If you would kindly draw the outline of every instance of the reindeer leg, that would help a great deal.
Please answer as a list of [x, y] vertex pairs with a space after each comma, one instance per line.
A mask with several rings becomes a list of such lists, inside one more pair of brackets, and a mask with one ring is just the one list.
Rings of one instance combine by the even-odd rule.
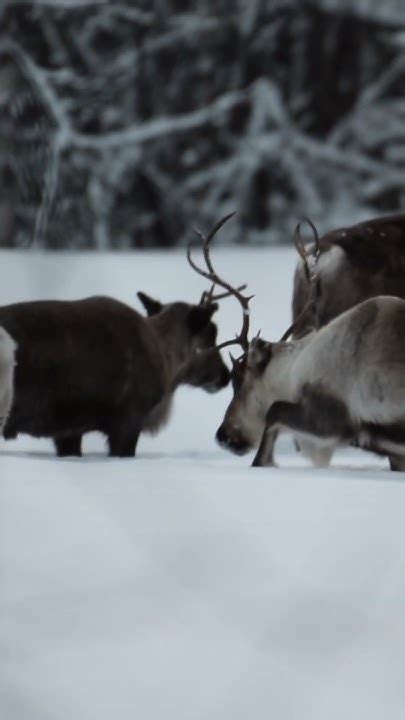
[[142, 427], [141, 421], [137, 417], [131, 416], [122, 418], [115, 423], [109, 430], [108, 435], [109, 455], [112, 457], [134, 457], [139, 437]]
[[279, 430], [266, 426], [257, 452], [253, 461], [252, 466], [257, 467], [275, 467], [274, 456], [274, 448], [277, 437], [279, 433]]
[[81, 446], [81, 442], [82, 438], [81, 435], [72, 435], [70, 436], [61, 437], [57, 437], [53, 438], [58, 458], [59, 457], [74, 456], [82, 456]]
[[110, 457], [135, 457], [136, 448], [140, 433], [139, 429], [136, 434], [132, 433], [131, 436], [123, 434], [113, 433], [108, 436], [109, 452]]
[[365, 424], [360, 430], [358, 434], [358, 446], [365, 450], [370, 451], [379, 455], [388, 457], [391, 471], [405, 472], [405, 428], [400, 425], [377, 426], [372, 424]]
[[405, 457], [389, 455], [391, 456], [388, 457], [391, 471], [401, 472], [405, 472]]
[[339, 401], [315, 390], [311, 391], [306, 390], [303, 396], [303, 401], [299, 403], [280, 401], [273, 404], [268, 411], [266, 418], [266, 425], [258, 452], [253, 462], [253, 466], [262, 466], [268, 464], [273, 464], [272, 455], [275, 435], [278, 430], [284, 429], [297, 434], [301, 433], [314, 442], [315, 448], [312, 459], [315, 465], [329, 464], [334, 447], [342, 442], [349, 442], [352, 436], [352, 431], [345, 406]]

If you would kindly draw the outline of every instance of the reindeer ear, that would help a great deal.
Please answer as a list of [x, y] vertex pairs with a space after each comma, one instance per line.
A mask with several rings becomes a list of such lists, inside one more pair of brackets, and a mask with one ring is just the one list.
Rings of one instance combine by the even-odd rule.
[[260, 360], [258, 364], [258, 368], [260, 372], [264, 372], [272, 357], [273, 353], [273, 348], [272, 343], [266, 342], [262, 350], [262, 355]]
[[218, 303], [213, 303], [205, 306], [196, 306], [191, 309], [188, 316], [188, 324], [192, 334], [197, 334], [203, 330], [209, 323], [211, 319], [213, 314], [218, 310]]
[[252, 342], [250, 346], [249, 352], [249, 356], [257, 371], [261, 373], [265, 370], [268, 364], [271, 359], [273, 352], [273, 344], [265, 341], [260, 338], [255, 338]]
[[163, 308], [163, 304], [156, 300], [155, 300], [146, 294], [142, 292], [138, 292], [137, 295], [139, 299], [144, 307], [146, 311], [148, 316], [157, 315]]

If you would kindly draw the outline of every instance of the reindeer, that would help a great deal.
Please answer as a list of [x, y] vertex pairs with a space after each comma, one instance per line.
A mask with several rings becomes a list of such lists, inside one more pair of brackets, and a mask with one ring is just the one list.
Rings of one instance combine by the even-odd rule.
[[[353, 445], [388, 457], [391, 469], [405, 471], [405, 300], [388, 296], [379, 296], [366, 300], [345, 312], [320, 329], [292, 342], [266, 343], [262, 341], [253, 342], [248, 355], [244, 377], [244, 387], [251, 381], [256, 395], [265, 396], [268, 409], [264, 416], [264, 429], [253, 466], [274, 466], [273, 452], [279, 430], [287, 430], [294, 435], [303, 453], [318, 467], [327, 467], [337, 446]], [[265, 369], [252, 383], [251, 377], [259, 365]]]
[[[141, 292], [137, 295], [148, 313], [145, 318], [130, 306], [108, 297], [94, 297], [73, 301], [43, 301], [18, 303], [0, 308], [0, 322], [17, 343], [17, 363], [14, 380], [14, 398], [4, 430], [5, 439], [15, 438], [19, 433], [52, 438], [58, 456], [81, 455], [82, 435], [91, 431], [99, 431], [107, 437], [110, 455], [116, 457], [134, 457], [140, 432], [157, 432], [168, 420], [173, 393], [180, 384], [187, 384], [202, 388], [208, 392], [217, 392], [228, 384], [230, 373], [216, 347], [217, 327], [211, 320], [218, 307], [214, 292], [205, 293], [197, 305], [180, 302], [163, 304]], [[0, 392], [1, 388], [1, 358], [0, 354]]]
[[[220, 444], [235, 453], [242, 455], [259, 446], [253, 466], [274, 466], [274, 444], [279, 430], [289, 430], [298, 441], [303, 453], [309, 457], [315, 466], [329, 466], [335, 447], [351, 444], [389, 457], [391, 470], [405, 470], [405, 301], [396, 297], [382, 296], [366, 300], [342, 314], [320, 329], [314, 329], [303, 337], [286, 342], [296, 329], [294, 322], [278, 342], [268, 342], [258, 336], [249, 342], [249, 299], [234, 291], [233, 295], [239, 300], [243, 313], [242, 331], [235, 340], [228, 341], [220, 346], [238, 344], [243, 350], [242, 356], [233, 362], [232, 379], [234, 394], [216, 437]], [[309, 265], [307, 253], [300, 241], [298, 226], [295, 241], [305, 266], [305, 273], [310, 283], [309, 300], [302, 310], [314, 316], [318, 292], [316, 267]], [[207, 271], [192, 265], [199, 273], [218, 285], [230, 288], [216, 273], [209, 256], [211, 237], [207, 236], [203, 247]]]
[[[328, 232], [320, 238], [312, 222], [308, 220], [314, 234], [313, 257], [317, 257], [318, 294], [317, 311], [319, 324], [323, 326], [343, 312], [366, 299], [380, 295], [390, 295], [405, 298], [405, 214], [399, 214], [374, 219]], [[313, 328], [313, 320], [311, 306], [308, 302], [309, 287], [305, 262], [302, 257], [295, 268], [294, 285], [292, 306], [293, 320], [295, 324], [294, 337], [300, 338]]]
[[0, 433], [3, 433], [4, 426], [8, 417], [12, 403], [13, 395], [13, 383], [16, 349], [16, 345], [14, 341], [2, 326], [0, 328]]

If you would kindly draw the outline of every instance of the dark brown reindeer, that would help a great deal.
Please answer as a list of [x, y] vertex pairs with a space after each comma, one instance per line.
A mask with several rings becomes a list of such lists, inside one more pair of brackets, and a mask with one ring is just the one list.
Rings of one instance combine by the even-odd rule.
[[17, 362], [14, 381], [14, 397], [10, 413], [4, 429], [5, 439], [14, 438], [20, 433], [52, 438], [59, 456], [80, 455], [82, 436], [89, 431], [99, 431], [107, 437], [110, 456], [134, 456], [140, 432], [156, 432], [168, 419], [173, 393], [180, 384], [188, 384], [213, 393], [228, 385], [230, 374], [215, 346], [218, 331], [211, 318], [218, 308], [215, 294], [211, 292], [196, 305], [180, 302], [163, 304], [142, 293], [137, 293], [148, 314], [145, 318], [128, 305], [108, 297], [95, 297], [74, 301], [46, 301], [18, 303], [0, 308], [0, 323], [17, 342]]
[[[232, 376], [234, 394], [216, 437], [220, 444], [235, 453], [242, 454], [260, 446], [253, 463], [257, 466], [274, 466], [274, 444], [280, 430], [292, 432], [304, 455], [309, 457], [315, 466], [328, 466], [336, 447], [350, 444], [388, 456], [392, 470], [405, 470], [405, 301], [396, 297], [380, 296], [364, 301], [340, 315], [325, 326], [311, 331], [301, 338], [287, 342], [288, 337], [297, 330], [292, 323], [279, 342], [267, 342], [258, 337], [242, 345], [243, 355], [234, 365]], [[308, 299], [301, 312], [308, 312], [312, 327], [317, 318], [316, 305], [319, 298], [316, 265], [311, 267], [297, 231], [296, 244], [303, 259], [305, 276], [310, 280]]]
[[[319, 325], [323, 326], [346, 310], [366, 299], [380, 295], [389, 295], [405, 298], [405, 213], [373, 219], [350, 226], [331, 231], [319, 237], [315, 227], [310, 222], [314, 235], [314, 243], [308, 251], [319, 257], [317, 264], [318, 292], [317, 312]], [[301, 337], [313, 328], [313, 315], [308, 298], [309, 289], [306, 266], [301, 257], [295, 270], [292, 308], [295, 338]]]

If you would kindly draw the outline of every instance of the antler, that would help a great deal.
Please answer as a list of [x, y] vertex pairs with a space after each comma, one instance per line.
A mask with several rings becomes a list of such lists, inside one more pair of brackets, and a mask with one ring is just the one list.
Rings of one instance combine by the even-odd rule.
[[191, 242], [188, 246], [187, 251], [187, 258], [190, 265], [196, 272], [207, 279], [212, 283], [212, 289], [205, 295], [214, 298], [212, 293], [216, 285], [224, 289], [226, 293], [221, 293], [221, 297], [234, 296], [239, 302], [242, 308], [243, 316], [243, 320], [241, 332], [234, 339], [226, 341], [215, 347], [219, 349], [237, 344], [246, 352], [249, 344], [248, 337], [250, 317], [249, 302], [253, 296], [246, 297], [241, 294], [241, 290], [245, 289], [246, 285], [235, 288], [220, 277], [214, 268], [210, 256], [210, 245], [215, 235], [228, 220], [235, 215], [235, 211], [222, 218], [212, 229], [205, 238], [199, 230], [195, 230], [201, 240], [204, 260], [207, 269], [205, 270], [199, 267], [192, 258], [191, 253]]
[[[203, 291], [200, 300], [199, 304], [202, 305], [209, 304], [225, 298], [230, 297], [232, 293], [228, 291], [222, 293], [214, 294], [215, 283], [213, 283], [209, 291]], [[247, 285], [243, 284], [235, 289], [240, 292], [246, 289]]]
[[318, 319], [316, 313], [316, 304], [319, 294], [319, 285], [317, 281], [317, 266], [320, 254], [320, 240], [318, 232], [315, 226], [309, 218], [305, 217], [304, 219], [312, 229], [314, 237], [314, 247], [310, 252], [305, 246], [301, 239], [300, 231], [301, 227], [301, 222], [297, 224], [294, 236], [294, 244], [299, 254], [303, 261], [305, 274], [309, 287], [309, 295], [308, 300], [296, 320], [290, 325], [281, 338], [280, 342], [286, 341], [294, 331], [302, 318], [311, 307], [314, 313], [315, 327], [318, 323]]
[[[301, 223], [298, 223], [294, 234], [294, 244], [304, 263], [305, 272], [308, 283], [312, 282], [320, 252], [320, 240], [318, 232], [315, 226], [309, 218], [305, 216], [304, 220], [308, 223], [312, 230], [314, 235], [314, 241], [315, 245], [313, 251], [308, 251], [301, 239], [300, 231], [301, 227]], [[308, 261], [308, 260], [311, 260], [311, 266]]]

